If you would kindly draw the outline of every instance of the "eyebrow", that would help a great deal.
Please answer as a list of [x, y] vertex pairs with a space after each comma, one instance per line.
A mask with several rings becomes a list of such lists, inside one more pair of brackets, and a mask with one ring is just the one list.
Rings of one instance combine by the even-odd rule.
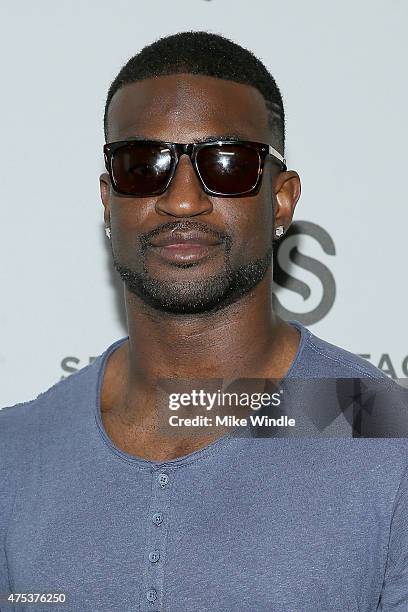
[[[250, 140], [247, 136], [236, 132], [232, 133], [227, 133], [211, 135], [208, 135], [204, 137], [199, 137], [195, 138], [192, 142], [203, 143], [221, 140]], [[121, 140], [149, 140], [155, 142], [162, 142], [164, 141], [156, 138], [149, 138], [145, 136], [139, 135], [133, 135], [122, 138]]]

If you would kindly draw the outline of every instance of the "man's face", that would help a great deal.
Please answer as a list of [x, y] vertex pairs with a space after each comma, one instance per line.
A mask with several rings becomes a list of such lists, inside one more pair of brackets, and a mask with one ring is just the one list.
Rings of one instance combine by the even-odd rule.
[[[188, 156], [182, 155], [168, 191], [160, 195], [145, 197], [119, 196], [113, 191], [107, 174], [101, 175], [101, 193], [105, 211], [105, 223], [111, 227], [111, 242], [114, 264], [129, 291], [154, 308], [171, 313], [201, 313], [219, 309], [246, 294], [262, 280], [270, 268], [272, 256], [273, 218], [273, 178], [278, 168], [266, 159], [261, 188], [256, 195], [240, 197], [217, 197], [204, 193]], [[212, 136], [221, 139], [235, 134], [245, 140], [271, 143], [266, 107], [262, 95], [253, 87], [216, 78], [196, 75], [180, 74], [148, 79], [124, 86], [113, 96], [108, 115], [108, 142], [123, 140], [136, 136], [148, 139], [187, 143]], [[179, 258], [170, 256], [170, 250], [152, 246], [151, 241], [173, 229], [203, 231], [216, 242], [204, 256]]]

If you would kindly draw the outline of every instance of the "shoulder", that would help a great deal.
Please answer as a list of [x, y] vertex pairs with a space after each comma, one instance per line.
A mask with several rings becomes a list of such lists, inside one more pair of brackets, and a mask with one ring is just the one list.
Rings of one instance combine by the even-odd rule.
[[28, 434], [36, 435], [40, 427], [45, 428], [49, 422], [65, 415], [68, 419], [72, 420], [81, 405], [94, 403], [107, 358], [127, 338], [123, 338], [113, 343], [90, 364], [56, 383], [33, 399], [0, 409], [0, 450], [11, 436], [22, 442]]
[[4, 407], [0, 410], [0, 436], [5, 437], [5, 432], [10, 435], [11, 431], [20, 437], [37, 423], [37, 419], [70, 403], [80, 391], [91, 383], [97, 373], [96, 371], [99, 359], [99, 356], [92, 364], [88, 365], [56, 383], [46, 390], [40, 393], [37, 397], [27, 401]]
[[330, 413], [334, 420], [342, 412], [355, 433], [363, 437], [390, 438], [408, 438], [408, 390], [365, 359], [319, 337], [299, 323], [302, 338], [296, 366], [290, 376], [296, 379], [296, 387], [299, 388], [299, 379], [302, 379], [301, 388], [305, 398], [320, 398], [314, 410], [324, 409], [323, 415], [326, 420]]
[[58, 431], [56, 415], [63, 415], [69, 407], [75, 388], [82, 387], [85, 380], [89, 379], [92, 369], [87, 365], [84, 369], [57, 383], [34, 399], [0, 409], [0, 537], [6, 531], [18, 491], [23, 487], [23, 483], [31, 478], [33, 470], [40, 458], [46, 444], [55, 437], [54, 433]]
[[392, 385], [394, 381], [378, 368], [362, 357], [351, 352], [320, 337], [312, 332], [303, 325], [297, 321], [293, 321], [302, 333], [302, 348], [299, 361], [299, 376], [322, 377], [344, 378], [353, 377], [365, 377], [388, 382]]
[[39, 448], [65, 436], [69, 435], [80, 426], [86, 412], [95, 404], [104, 358], [116, 343], [100, 355], [90, 364], [56, 383], [33, 399], [0, 409], [0, 465], [8, 465], [8, 470], [15, 473], [24, 469], [23, 463], [33, 461], [39, 452]]
[[51, 462], [61, 455], [67, 440], [78, 440], [86, 420], [92, 417], [92, 408], [95, 403], [103, 358], [109, 350], [102, 353], [93, 362], [55, 384], [45, 391], [39, 394], [36, 398], [0, 409], [0, 533], [10, 513], [16, 493], [39, 467], [40, 462]]
[[88, 395], [91, 391], [96, 373], [94, 364], [87, 366], [57, 383], [31, 400], [4, 407], [0, 411], [0, 461], [2, 465], [8, 465], [11, 470], [21, 469], [22, 463], [34, 455], [41, 439], [50, 434], [63, 420], [67, 420], [75, 407], [81, 394]]

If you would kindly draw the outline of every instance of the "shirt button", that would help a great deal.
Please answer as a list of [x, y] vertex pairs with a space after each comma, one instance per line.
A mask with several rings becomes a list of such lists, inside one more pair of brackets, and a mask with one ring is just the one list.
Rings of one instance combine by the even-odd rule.
[[163, 516], [161, 512], [156, 512], [158, 513], [153, 514], [152, 519], [154, 524], [158, 525], [162, 523], [163, 519]]
[[159, 482], [161, 487], [165, 487], [167, 484], [169, 480], [169, 478], [167, 474], [163, 473], [162, 472], [159, 476]]
[[160, 552], [157, 550], [155, 550], [149, 553], [149, 559], [152, 563], [156, 563], [160, 558]]
[[146, 597], [147, 595], [147, 600], [150, 602], [154, 602], [157, 598], [157, 591], [154, 589], [149, 589], [147, 592]]

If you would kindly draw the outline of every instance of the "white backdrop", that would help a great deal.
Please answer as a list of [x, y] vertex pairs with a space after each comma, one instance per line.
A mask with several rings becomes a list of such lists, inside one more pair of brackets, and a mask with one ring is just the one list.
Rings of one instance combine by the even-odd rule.
[[371, 362], [400, 378], [408, 376], [406, 235], [408, 216], [405, 188], [408, 134], [406, 116], [408, 105], [406, 73], [408, 3], [404, 0], [377, 0], [330, 2], [326, 0], [258, 0], [254, 3], [243, 0], [156, 0], [154, 4], [124, 0], [89, 2], [61, 0], [3, 0], [0, 8], [1, 106], [1, 199], [0, 406], [9, 405], [32, 398], [75, 368], [83, 367], [115, 340], [127, 334], [123, 320], [121, 282], [112, 266], [103, 230], [103, 210], [99, 193], [99, 176], [103, 169], [103, 111], [108, 86], [124, 63], [145, 45], [164, 35], [191, 29], [221, 33], [253, 51], [274, 75], [283, 93], [287, 119], [287, 156], [290, 166], [301, 174], [303, 189], [294, 220], [316, 224], [319, 236], [326, 234], [333, 245], [330, 254], [315, 237], [302, 236], [299, 251], [329, 268], [325, 286], [313, 272], [293, 263], [290, 274], [310, 287], [304, 294], [276, 287], [281, 306], [300, 320], [335, 292], [335, 300], [327, 314], [307, 326], [316, 334], [355, 353], [370, 355]]

